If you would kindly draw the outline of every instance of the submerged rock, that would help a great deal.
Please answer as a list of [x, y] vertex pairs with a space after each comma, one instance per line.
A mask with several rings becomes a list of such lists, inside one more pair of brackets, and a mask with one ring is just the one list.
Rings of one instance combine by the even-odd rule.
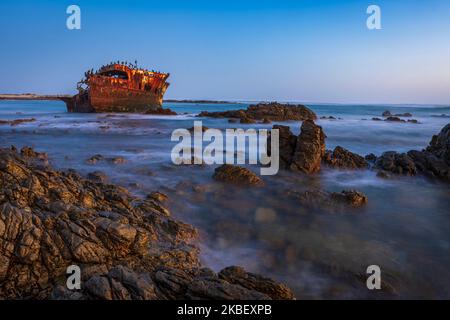
[[108, 178], [107, 176], [104, 172], [100, 171], [96, 171], [88, 173], [87, 177], [88, 179], [93, 181], [96, 182], [104, 183], [107, 182]]
[[[41, 165], [41, 160], [30, 152], [26, 152], [27, 156], [18, 153], [15, 149], [0, 149], [0, 250], [0, 296], [5, 299], [31, 298], [38, 299], [178, 299], [200, 298], [251, 299], [290, 298], [289, 289], [281, 290], [283, 286], [269, 279], [239, 271], [239, 277], [251, 279], [241, 284], [234, 278], [220, 277], [212, 271], [201, 267], [198, 248], [196, 244], [197, 230], [191, 226], [172, 218], [168, 210], [162, 206], [165, 196], [159, 193], [152, 193], [148, 199], [137, 198], [121, 187], [85, 179], [74, 171], [61, 172]], [[66, 288], [66, 267], [76, 264], [81, 268], [82, 288], [74, 293]]]
[[17, 119], [9, 121], [10, 120], [0, 120], [0, 125], [5, 125], [16, 126], [20, 124], [32, 122], [34, 122], [37, 120], [34, 118], [26, 118], [24, 119]]
[[289, 196], [297, 200], [301, 206], [318, 211], [330, 212], [331, 213], [343, 211], [350, 208], [355, 208], [363, 206], [368, 202], [368, 197], [361, 192], [354, 190], [344, 190], [340, 193], [334, 192], [331, 193], [323, 190], [309, 190], [311, 191], [299, 192], [288, 192]]
[[252, 120], [281, 121], [296, 120], [300, 121], [307, 120], [315, 120], [317, 117], [315, 113], [304, 105], [298, 105], [282, 104], [275, 102], [270, 103], [262, 103], [254, 105], [250, 105], [247, 109], [234, 110], [219, 112], [213, 112], [203, 111], [198, 115], [202, 117], [227, 118], [241, 119], [241, 123], [253, 123]]
[[225, 164], [215, 169], [213, 177], [215, 180], [242, 186], [264, 186], [264, 182], [262, 178], [246, 168], [233, 165]]

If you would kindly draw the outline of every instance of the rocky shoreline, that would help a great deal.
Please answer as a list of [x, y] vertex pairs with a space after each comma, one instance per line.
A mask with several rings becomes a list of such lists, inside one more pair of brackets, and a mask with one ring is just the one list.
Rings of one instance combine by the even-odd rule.
[[[165, 195], [156, 191], [144, 199], [134, 197], [124, 188], [94, 180], [85, 179], [73, 170], [62, 172], [54, 170], [48, 163], [46, 154], [36, 152], [30, 148], [23, 148], [20, 152], [13, 147], [0, 150], [0, 297], [11, 299], [190, 299], [295, 299], [292, 291], [284, 285], [258, 275], [250, 273], [239, 267], [228, 267], [216, 273], [200, 264], [196, 229], [171, 217], [170, 212], [164, 207]], [[81, 290], [70, 291], [66, 286], [66, 268], [74, 264], [81, 268], [82, 281]]]

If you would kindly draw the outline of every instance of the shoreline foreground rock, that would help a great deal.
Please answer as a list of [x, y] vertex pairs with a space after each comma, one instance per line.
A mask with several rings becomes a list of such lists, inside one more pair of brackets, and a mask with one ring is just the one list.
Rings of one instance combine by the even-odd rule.
[[[199, 258], [199, 249], [196, 243], [197, 231], [194, 227], [174, 219], [163, 205], [165, 198], [161, 193], [154, 193], [146, 199], [134, 197], [121, 187], [103, 183], [101, 179], [84, 179], [75, 171], [60, 172], [47, 165], [43, 155], [28, 148], [19, 153], [15, 148], [0, 149], [0, 296], [5, 299], [189, 299], [295, 299], [292, 291], [282, 284], [248, 272], [238, 267], [227, 268], [217, 273], [201, 265]], [[72, 264], [81, 268], [81, 290], [71, 291], [66, 288], [66, 270]]]

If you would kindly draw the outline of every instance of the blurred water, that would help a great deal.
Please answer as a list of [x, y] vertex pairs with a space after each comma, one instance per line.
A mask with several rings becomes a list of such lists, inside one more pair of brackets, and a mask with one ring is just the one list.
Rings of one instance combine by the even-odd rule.
[[[409, 298], [450, 298], [450, 250], [450, 189], [447, 185], [420, 178], [401, 177], [390, 180], [380, 179], [370, 170], [351, 172], [324, 169], [320, 174], [309, 177], [281, 172], [275, 177], [264, 177], [267, 184], [266, 188], [244, 189], [225, 186], [212, 181], [214, 166], [176, 166], [171, 163], [170, 152], [175, 143], [170, 141], [171, 132], [177, 128], [191, 128], [194, 120], [203, 120], [203, 125], [212, 128], [234, 128], [247, 125], [231, 124], [225, 119], [195, 118], [201, 110], [217, 111], [246, 108], [248, 103], [218, 104], [168, 103], [164, 105], [178, 112], [178, 116], [83, 114], [68, 114], [62, 101], [0, 101], [0, 120], [35, 117], [37, 121], [14, 126], [0, 125], [0, 146], [34, 146], [37, 150], [48, 152], [53, 165], [60, 169], [73, 168], [84, 174], [97, 170], [105, 171], [112, 182], [120, 184], [143, 196], [154, 190], [162, 190], [170, 196], [169, 204], [174, 216], [197, 226], [201, 232], [202, 258], [207, 265], [216, 270], [229, 265], [236, 264], [288, 283], [300, 298], [387, 298], [390, 294], [369, 292], [364, 285], [355, 275], [364, 274], [367, 265], [376, 264], [381, 267], [383, 279], [394, 286], [399, 296]], [[433, 117], [442, 114], [450, 115], [450, 106], [384, 105], [371, 106], [357, 105], [310, 105], [319, 116], [333, 116], [341, 120], [317, 120], [327, 134], [327, 149], [339, 145], [363, 155], [370, 153], [380, 154], [387, 150], [403, 151], [425, 148], [433, 135], [449, 122], [449, 118]], [[305, 209], [286, 197], [286, 190], [308, 190], [313, 188], [335, 191], [354, 188], [368, 194], [369, 202], [365, 208], [342, 213], [314, 212]], [[385, 109], [395, 113], [410, 112], [421, 124], [377, 122], [369, 119], [380, 116]], [[91, 166], [85, 160], [95, 154], [101, 154], [106, 157], [122, 156], [128, 160], [125, 164], [115, 165], [103, 160]], [[296, 134], [300, 131], [300, 122], [286, 122]], [[273, 124], [267, 125], [258, 124], [251, 127], [271, 128]]]

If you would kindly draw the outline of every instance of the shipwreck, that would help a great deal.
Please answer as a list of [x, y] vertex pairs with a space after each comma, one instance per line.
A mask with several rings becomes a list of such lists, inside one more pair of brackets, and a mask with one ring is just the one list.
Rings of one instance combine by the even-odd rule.
[[77, 83], [78, 94], [71, 97], [59, 98], [65, 102], [69, 112], [147, 112], [156, 111], [162, 108], [163, 96], [169, 85], [167, 79], [170, 74], [142, 69], [137, 67], [137, 63], [133, 65], [125, 62], [116, 62], [103, 66], [97, 71], [90, 70], [85, 73], [84, 79]]

